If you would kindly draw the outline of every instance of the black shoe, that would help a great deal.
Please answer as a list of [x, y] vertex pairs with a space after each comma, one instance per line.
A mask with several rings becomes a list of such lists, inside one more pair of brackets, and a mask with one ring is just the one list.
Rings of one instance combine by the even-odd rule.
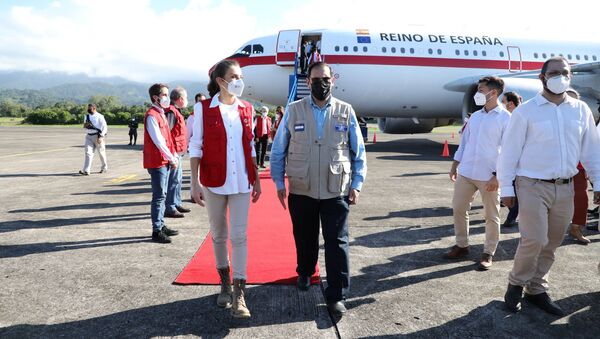
[[179, 234], [180, 233], [176, 230], [168, 228], [166, 225], [162, 225], [164, 226], [160, 230], [168, 236], [175, 236]]
[[501, 225], [504, 227], [513, 227], [518, 226], [518, 222], [514, 220], [507, 220]]
[[181, 212], [182, 213], [187, 213], [191, 212], [191, 209], [186, 208], [180, 205], [181, 206], [176, 206], [177, 211]]
[[129, 144], [128, 142], [128, 145], [132, 145], [131, 141]]
[[518, 312], [521, 308], [521, 302], [523, 291], [523, 287], [519, 286], [511, 285], [509, 282], [507, 290], [504, 297], [506, 307], [512, 312]]
[[311, 284], [310, 276], [303, 275], [299, 275], [297, 281], [297, 288], [302, 291], [307, 291], [309, 288]]
[[599, 231], [599, 229], [598, 224], [593, 224], [589, 223], [586, 225], [586, 229], [594, 231]]
[[558, 304], [554, 303], [546, 292], [534, 295], [525, 293], [524, 298], [529, 302], [535, 305], [545, 311], [551, 314], [559, 316], [564, 316], [566, 313]]
[[165, 211], [164, 217], [173, 218], [183, 218], [184, 216], [185, 215], [179, 212], [180, 211], [175, 210], [174, 212], [166, 213]]
[[153, 231], [152, 236], [152, 241], [160, 243], [170, 243], [172, 242], [170, 237], [166, 234], [164, 233], [162, 229], [159, 231]]
[[89, 172], [86, 172], [82, 170], [81, 171], [80, 169], [79, 174], [84, 176], [88, 176], [90, 175]]
[[342, 316], [347, 310], [345, 306], [343, 301], [338, 301], [334, 302], [328, 302], [327, 305], [329, 311], [332, 315], [337, 316]]

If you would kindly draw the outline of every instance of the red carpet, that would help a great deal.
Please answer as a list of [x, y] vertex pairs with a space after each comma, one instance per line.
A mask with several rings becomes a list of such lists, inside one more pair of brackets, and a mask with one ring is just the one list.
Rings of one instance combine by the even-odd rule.
[[[248, 233], [248, 251], [247, 284], [295, 284], [297, 279], [295, 246], [289, 212], [282, 208], [276, 194], [276, 188], [268, 171], [260, 173], [262, 193], [258, 203], [250, 203]], [[219, 284], [219, 279], [216, 269], [211, 236], [209, 233], [191, 260], [175, 280], [174, 284]], [[318, 265], [316, 272], [311, 278], [312, 284], [320, 282]]]

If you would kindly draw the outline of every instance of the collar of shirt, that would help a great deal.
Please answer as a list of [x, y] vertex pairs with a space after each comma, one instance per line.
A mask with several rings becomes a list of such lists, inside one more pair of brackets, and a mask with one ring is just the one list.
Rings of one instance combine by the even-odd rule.
[[313, 99], [312, 95], [310, 95], [310, 104], [314, 111], [315, 110], [324, 111], [331, 106], [331, 102], [333, 97], [330, 94], [329, 98], [326, 103], [322, 108], [317, 105], [316, 104]]
[[155, 103], [153, 103], [152, 106], [157, 109], [160, 113], [165, 114], [165, 110], [159, 105], [158, 105]]
[[[538, 106], [541, 106], [545, 104], [550, 104], [555, 105], [543, 96], [542, 92], [541, 92], [537, 94], [533, 99]], [[567, 95], [566, 94], [566, 98], [558, 106], [563, 104], [565, 103], [569, 103], [574, 99]]]
[[497, 106], [496, 106], [492, 109], [490, 111], [486, 111], [484, 106], [480, 111], [483, 113], [500, 113], [502, 108], [501, 103], [497, 102]]
[[[220, 92], [218, 92], [212, 97], [211, 102], [209, 107], [212, 108], [213, 108], [217, 106], [221, 103], [219, 99]], [[236, 97], [234, 103], [235, 104], [240, 107], [246, 107], [244, 103]]]

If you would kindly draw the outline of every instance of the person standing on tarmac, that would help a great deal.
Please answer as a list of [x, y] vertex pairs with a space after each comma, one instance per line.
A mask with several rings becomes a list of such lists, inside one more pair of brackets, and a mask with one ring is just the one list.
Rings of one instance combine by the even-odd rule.
[[[217, 64], [211, 74], [208, 89], [211, 98], [194, 105], [194, 129], [189, 149], [190, 157], [192, 195], [196, 203], [207, 208], [217, 270], [221, 280], [221, 291], [217, 298], [217, 306], [225, 308], [230, 307], [232, 316], [236, 318], [248, 318], [252, 315], [246, 304], [245, 292], [248, 250], [247, 241], [248, 216], [250, 200], [257, 202], [261, 194], [261, 188], [256, 161], [256, 155], [253, 143], [252, 123], [253, 107], [250, 103], [240, 99], [244, 88], [243, 77], [239, 64], [232, 60], [223, 60]], [[229, 253], [227, 244], [228, 234], [231, 243], [233, 276], [233, 292], [231, 286]]]
[[[522, 97], [515, 92], [507, 92], [503, 94], [502, 102], [503, 106], [511, 113], [522, 103]], [[513, 207], [509, 208], [509, 212], [505, 221], [502, 225], [504, 227], [512, 227], [518, 225], [517, 219], [518, 215], [518, 199], [515, 198], [515, 203]]]
[[129, 144], [127, 145], [136, 145], [137, 139], [137, 134], [138, 124], [137, 120], [134, 116], [130, 121], [128, 125], [129, 129]]
[[103, 115], [97, 112], [95, 104], [92, 103], [88, 105], [87, 113], [84, 119], [84, 128], [86, 133], [84, 149], [84, 153], [85, 157], [83, 169], [79, 171], [79, 174], [86, 176], [90, 174], [93, 159], [95, 151], [98, 150], [102, 165], [101, 169], [99, 173], [104, 173], [108, 171], [107, 163], [105, 139], [107, 132], [107, 124]]
[[145, 114], [144, 121], [144, 138], [143, 161], [144, 165], [151, 177], [152, 196], [151, 209], [152, 231], [152, 240], [161, 243], [171, 243], [171, 236], [176, 236], [179, 232], [166, 226], [164, 223], [165, 203], [167, 194], [167, 187], [169, 175], [171, 170], [176, 170], [179, 165], [178, 158], [175, 153], [175, 149], [167, 119], [165, 115], [165, 110], [169, 108], [170, 104], [168, 87], [164, 84], [156, 83], [149, 88], [149, 94], [152, 104]]
[[[328, 285], [325, 291], [328, 309], [334, 316], [342, 316], [346, 311], [345, 302], [350, 284], [348, 230], [348, 218], [350, 206], [356, 204], [367, 172], [365, 148], [356, 115], [351, 105], [332, 97], [333, 78], [330, 66], [322, 62], [312, 63], [308, 70], [308, 84], [311, 89], [311, 95], [288, 105], [271, 150], [271, 174], [278, 190], [277, 195], [284, 209], [287, 197], [292, 222], [297, 256], [298, 289], [305, 292], [310, 286], [310, 277], [314, 274], [318, 258], [320, 220], [325, 244], [325, 259]], [[284, 182], [286, 173], [289, 179], [289, 197]]]
[[185, 89], [181, 87], [177, 87], [171, 91], [170, 95], [171, 105], [165, 111], [174, 145], [175, 155], [180, 165], [170, 171], [168, 180], [166, 202], [166, 210], [164, 216], [172, 218], [180, 218], [184, 217], [184, 213], [190, 212], [191, 210], [183, 206], [181, 195], [183, 175], [182, 170], [181, 161], [188, 148], [187, 130], [184, 118], [179, 110], [188, 106], [187, 93]]
[[267, 151], [268, 144], [270, 136], [270, 132], [272, 125], [271, 119], [268, 115], [268, 107], [263, 105], [260, 109], [260, 115], [256, 119], [256, 125], [254, 129], [255, 133], [255, 145], [257, 157], [259, 164], [260, 168], [265, 168], [264, 164]]

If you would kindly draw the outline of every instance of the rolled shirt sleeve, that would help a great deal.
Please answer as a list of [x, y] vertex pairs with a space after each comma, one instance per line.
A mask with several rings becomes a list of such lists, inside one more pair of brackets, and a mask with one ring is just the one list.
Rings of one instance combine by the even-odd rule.
[[352, 188], [360, 191], [366, 176], [367, 169], [366, 158], [366, 152], [364, 142], [358, 121], [355, 113], [353, 109], [351, 109], [349, 136], [351, 159], [352, 180], [351, 185]]

